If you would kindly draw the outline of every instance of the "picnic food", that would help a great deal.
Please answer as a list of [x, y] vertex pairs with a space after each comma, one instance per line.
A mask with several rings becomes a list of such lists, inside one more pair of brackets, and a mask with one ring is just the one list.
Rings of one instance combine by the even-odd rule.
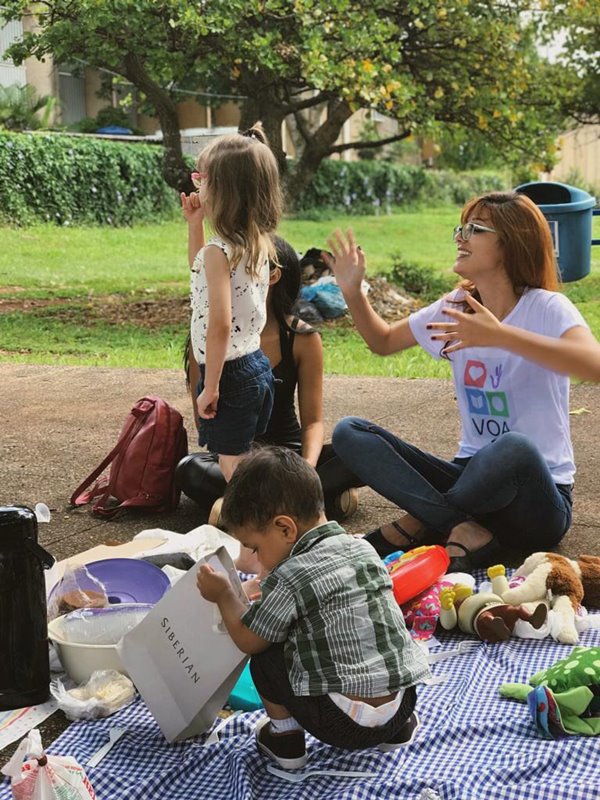
[[89, 589], [84, 592], [78, 589], [76, 589], [60, 595], [57, 599], [58, 615], [63, 615], [80, 608], [100, 608], [107, 605], [107, 599], [105, 593]]

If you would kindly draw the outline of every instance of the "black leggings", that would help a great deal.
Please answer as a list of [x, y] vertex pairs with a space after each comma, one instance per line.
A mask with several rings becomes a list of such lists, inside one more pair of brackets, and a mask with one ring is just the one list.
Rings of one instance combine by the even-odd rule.
[[[177, 465], [175, 479], [178, 486], [186, 495], [205, 509], [210, 509], [213, 503], [224, 494], [226, 483], [219, 466], [218, 455], [204, 451], [188, 455]], [[349, 488], [362, 486], [363, 482], [346, 467], [336, 454], [331, 444], [324, 444], [316, 468], [321, 481], [325, 499], [325, 510], [328, 518], [335, 519], [339, 514], [335, 504], [336, 498]], [[300, 448], [297, 443], [289, 443], [288, 447], [298, 452]]]

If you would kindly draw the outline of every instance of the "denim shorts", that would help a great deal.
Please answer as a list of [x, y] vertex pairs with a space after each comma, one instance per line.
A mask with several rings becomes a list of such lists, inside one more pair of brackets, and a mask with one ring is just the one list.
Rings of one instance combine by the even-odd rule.
[[[260, 349], [250, 354], [225, 362], [219, 384], [219, 396], [216, 416], [212, 419], [200, 419], [199, 444], [220, 455], [239, 455], [250, 450], [251, 445], [257, 435], [264, 433], [269, 421], [273, 404], [273, 378], [270, 362]], [[203, 390], [204, 384], [205, 365], [200, 365], [200, 380], [198, 386], [198, 394]]]

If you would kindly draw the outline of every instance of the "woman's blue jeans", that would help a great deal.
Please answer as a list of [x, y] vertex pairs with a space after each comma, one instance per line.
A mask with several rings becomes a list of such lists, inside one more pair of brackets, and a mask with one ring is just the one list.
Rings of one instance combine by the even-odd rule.
[[557, 544], [570, 527], [572, 513], [571, 486], [555, 484], [545, 461], [538, 449], [527, 437], [510, 431], [484, 447], [469, 459], [457, 459], [451, 462], [422, 451], [375, 424], [357, 417], [346, 417], [336, 425], [332, 441], [336, 452], [349, 469], [369, 486], [432, 529], [448, 535], [453, 527], [467, 520], [474, 520], [493, 533], [503, 545], [520, 549], [547, 549]]

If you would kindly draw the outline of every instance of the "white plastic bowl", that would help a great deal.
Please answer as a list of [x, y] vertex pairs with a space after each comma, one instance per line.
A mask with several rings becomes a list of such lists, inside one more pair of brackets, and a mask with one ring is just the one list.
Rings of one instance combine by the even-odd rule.
[[[48, 623], [48, 635], [54, 644], [59, 658], [65, 670], [72, 679], [79, 684], [86, 682], [94, 671], [114, 669], [123, 674], [128, 674], [122, 663], [118, 654], [116, 642], [111, 644], [96, 644], [67, 641], [65, 637], [65, 630], [73, 630], [72, 620], [67, 620], [67, 626], [64, 621], [66, 617], [72, 617], [73, 612], [69, 615], [64, 615], [55, 619]], [[102, 623], [99, 613], [97, 622]]]

